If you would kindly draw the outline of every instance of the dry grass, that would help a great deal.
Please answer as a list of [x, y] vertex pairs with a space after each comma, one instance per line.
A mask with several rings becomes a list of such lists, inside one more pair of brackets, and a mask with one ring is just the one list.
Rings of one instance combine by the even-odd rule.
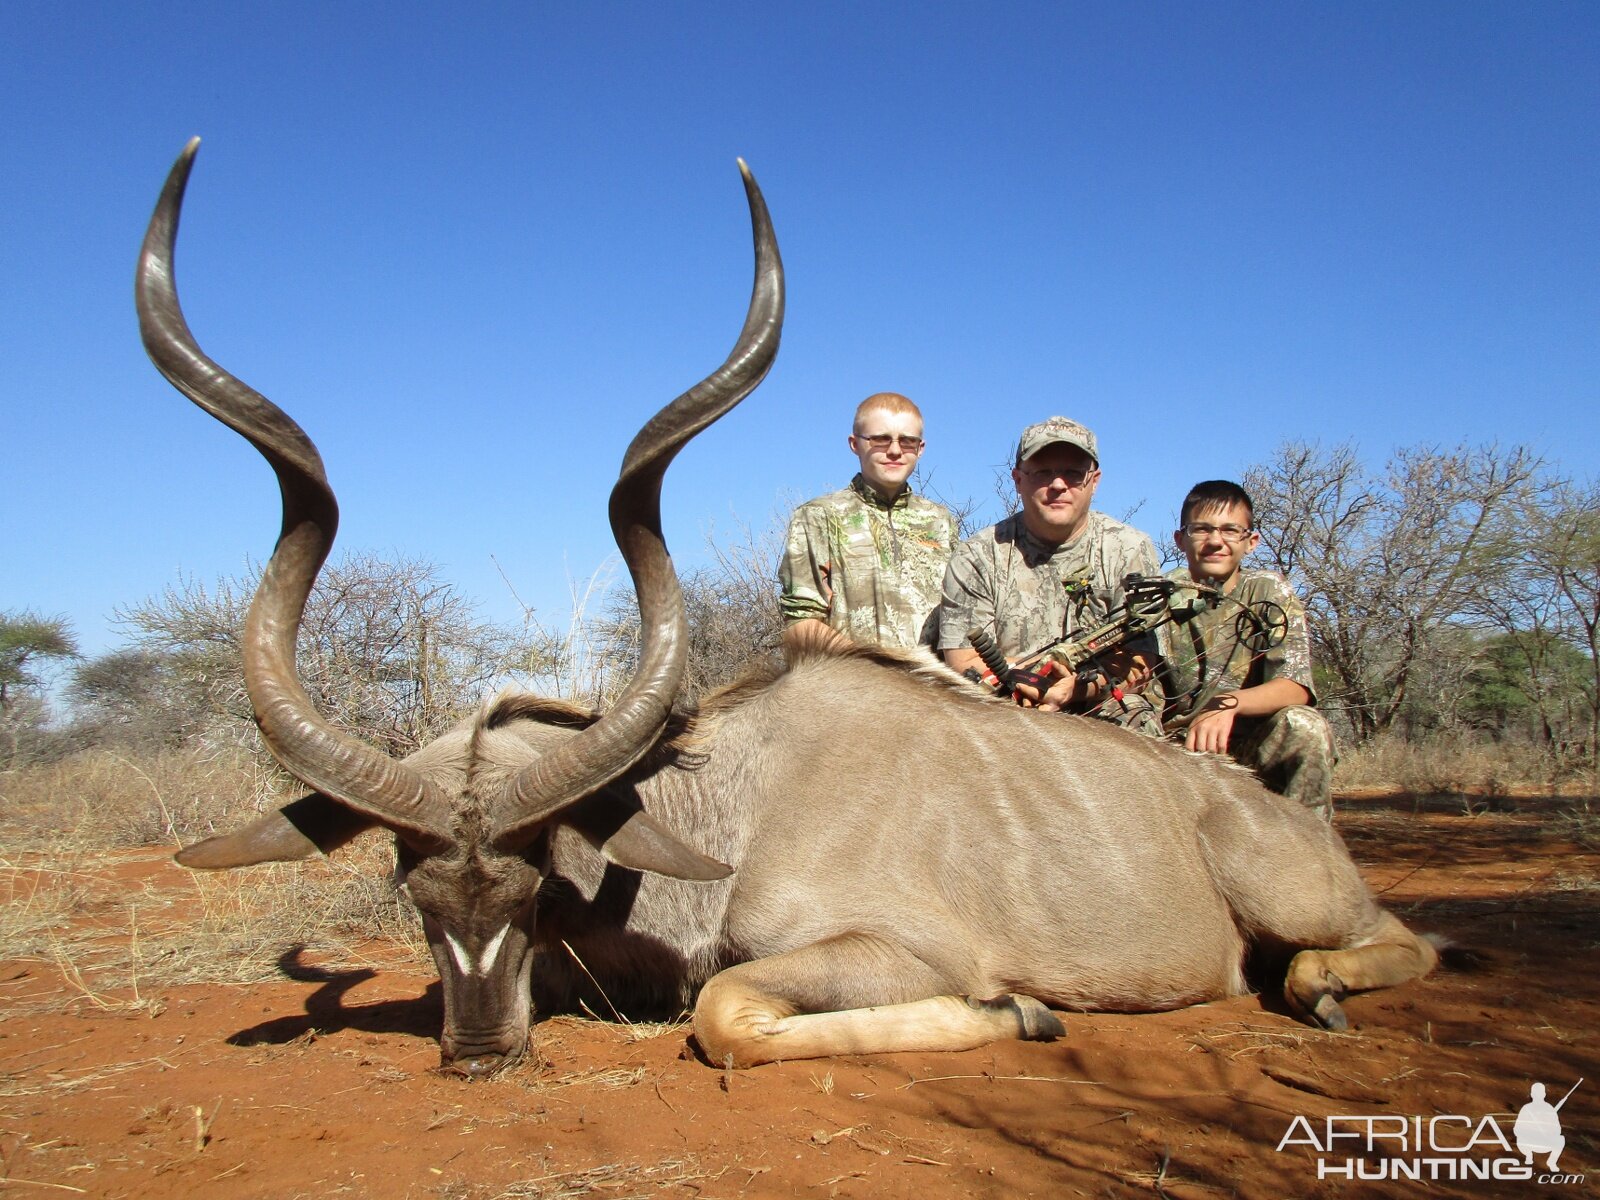
[[1188, 1039], [1192, 1045], [1210, 1052], [1221, 1053], [1231, 1060], [1286, 1048], [1299, 1049], [1316, 1037], [1337, 1037], [1341, 1035], [1298, 1027], [1287, 1029], [1257, 1027], [1241, 1023], [1230, 1023], [1195, 1033]]
[[1600, 850], [1600, 812], [1594, 811], [1587, 802], [1560, 813], [1551, 819], [1547, 827], [1552, 834], [1568, 839], [1589, 849]]
[[171, 1070], [182, 1055], [174, 1054], [106, 1064], [52, 1067], [49, 1063], [31, 1063], [27, 1070], [9, 1072], [0, 1078], [0, 1099], [28, 1096], [53, 1096], [85, 1089], [102, 1089], [108, 1080], [153, 1067]]
[[1437, 736], [1422, 742], [1409, 742], [1397, 736], [1385, 736], [1359, 747], [1342, 749], [1335, 776], [1335, 788], [1393, 787], [1401, 791], [1426, 794], [1454, 793], [1488, 797], [1504, 796], [1512, 792], [1541, 791], [1555, 795], [1564, 784], [1579, 779], [1579, 769], [1543, 747], [1523, 744], [1494, 743], [1467, 737]]
[[0, 953], [7, 957], [19, 957], [19, 952], [44, 946], [51, 934], [63, 928], [74, 915], [83, 909], [92, 891], [89, 878], [66, 864], [59, 868], [41, 872], [20, 867], [14, 859], [0, 860]]
[[[259, 767], [241, 753], [206, 754], [170, 751], [133, 760], [107, 752], [81, 755], [54, 765], [0, 774], [0, 841], [8, 850], [0, 865], [0, 957], [54, 966], [80, 1002], [102, 1008], [146, 1006], [161, 989], [188, 984], [243, 984], [281, 977], [281, 964], [299, 947], [318, 960], [369, 966], [375, 949], [390, 964], [422, 965], [428, 961], [419, 920], [391, 886], [393, 854], [388, 836], [376, 831], [357, 839], [335, 859], [264, 865], [232, 872], [188, 872], [164, 865], [169, 848], [236, 826], [294, 794], [282, 776]], [[27, 1011], [27, 998], [8, 994], [6, 1012]], [[163, 871], [180, 871], [178, 887]]]
[[599, 1195], [615, 1200], [650, 1200], [673, 1188], [686, 1188], [691, 1194], [700, 1191], [698, 1184], [720, 1178], [732, 1168], [707, 1169], [690, 1156], [647, 1164], [633, 1163], [605, 1164], [581, 1170], [555, 1172], [516, 1183], [493, 1194], [492, 1200], [572, 1200]]
[[218, 832], [292, 796], [296, 785], [280, 772], [263, 767], [240, 749], [214, 750], [171, 750], [132, 756], [108, 750], [84, 752], [56, 763], [0, 773], [0, 833], [11, 850], [32, 849], [58, 854], [71, 847], [96, 850], [164, 844], [173, 846]]
[[[339, 966], [423, 966], [428, 956], [413, 911], [402, 906], [383, 873], [327, 863], [268, 865], [220, 875], [184, 874], [180, 889], [165, 881], [128, 879], [129, 867], [150, 865], [151, 855], [80, 856], [72, 869], [58, 869], [41, 855], [28, 862], [0, 863], [0, 895], [8, 898], [0, 917], [0, 958], [35, 962], [54, 967], [80, 1003], [103, 1009], [147, 1007], [158, 1003], [161, 990], [192, 984], [247, 984], [281, 977], [298, 952]], [[30, 1010], [25, 997], [7, 996], [4, 1011], [12, 1016]], [[387, 850], [377, 843], [366, 858], [387, 859]], [[58, 998], [39, 1002], [57, 1008]]]

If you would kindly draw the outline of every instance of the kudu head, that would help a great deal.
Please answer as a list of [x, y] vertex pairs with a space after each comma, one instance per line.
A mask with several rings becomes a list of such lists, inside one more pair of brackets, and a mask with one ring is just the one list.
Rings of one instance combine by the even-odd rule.
[[396, 834], [401, 884], [420, 910], [444, 991], [443, 1062], [468, 1075], [487, 1074], [520, 1056], [527, 1041], [536, 892], [549, 869], [550, 838], [557, 825], [573, 827], [618, 865], [693, 880], [722, 879], [732, 869], [689, 848], [610, 783], [638, 763], [660, 737], [685, 673], [687, 632], [682, 595], [660, 528], [659, 490], [669, 462], [692, 437], [735, 406], [762, 380], [777, 352], [783, 313], [783, 273], [761, 191], [741, 160], [755, 243], [755, 284], [744, 328], [724, 365], [649, 419], [628, 448], [609, 504], [612, 529], [638, 595], [642, 634], [639, 668], [613, 707], [596, 722], [537, 744], [484, 727], [459, 730], [398, 761], [328, 725], [296, 677], [296, 640], [304, 606], [335, 536], [339, 510], [315, 445], [288, 415], [203, 355], [179, 307], [173, 271], [174, 246], [182, 199], [199, 139], [187, 145], [168, 176], [144, 240], [136, 277], [136, 302], [144, 345], [160, 372], [192, 401], [254, 444], [276, 472], [282, 496], [282, 529], [246, 619], [242, 648], [246, 684], [265, 743], [281, 764], [314, 791], [238, 831], [184, 848], [177, 861], [194, 868], [226, 868], [332, 851], [375, 824]]

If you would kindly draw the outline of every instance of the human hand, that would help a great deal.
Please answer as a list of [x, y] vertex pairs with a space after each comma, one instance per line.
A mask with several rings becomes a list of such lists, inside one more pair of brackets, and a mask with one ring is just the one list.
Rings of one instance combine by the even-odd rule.
[[1190, 750], [1211, 753], [1223, 754], [1227, 751], [1238, 707], [1237, 698], [1227, 693], [1215, 697], [1206, 704], [1191, 722], [1185, 738], [1185, 747]]
[[1041, 711], [1060, 712], [1073, 701], [1077, 685], [1077, 677], [1075, 673], [1062, 671], [1059, 680], [1051, 685], [1045, 693], [1038, 706]]
[[1039, 681], [1038, 686], [1019, 680], [1015, 683], [1013, 693], [1019, 705], [1029, 708], [1037, 707], [1041, 711], [1053, 712], [1061, 710], [1070, 703], [1076, 688], [1077, 678], [1073, 672], [1067, 671], [1054, 662], [1045, 661], [1035, 674]]
[[1152, 666], [1143, 654], [1122, 646], [1111, 651], [1100, 660], [1107, 679], [1121, 681], [1121, 686], [1128, 692], [1143, 692], [1152, 682], [1154, 675]]

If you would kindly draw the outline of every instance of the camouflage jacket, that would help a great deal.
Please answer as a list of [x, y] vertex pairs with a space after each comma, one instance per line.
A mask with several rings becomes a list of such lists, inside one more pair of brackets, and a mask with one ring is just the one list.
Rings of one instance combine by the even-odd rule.
[[[953, 556], [945, 575], [940, 614], [939, 650], [969, 647], [968, 634], [974, 627], [989, 630], [1002, 653], [1013, 660], [1098, 621], [1124, 602], [1122, 578], [1131, 573], [1153, 576], [1159, 574], [1159, 562], [1150, 537], [1097, 511], [1090, 511], [1087, 527], [1077, 538], [1058, 547], [1036, 538], [1026, 530], [1021, 514], [1014, 515], [964, 541]], [[1152, 636], [1129, 643], [1153, 661], [1158, 648]]]
[[859, 643], [906, 647], [932, 643], [945, 565], [956, 543], [957, 525], [944, 506], [913, 493], [909, 488], [888, 504], [858, 474], [846, 488], [803, 504], [793, 514], [778, 571], [781, 614], [788, 625], [804, 619], [820, 619]]
[[[1168, 731], [1185, 728], [1191, 720], [1195, 698], [1204, 690], [1207, 694], [1257, 686], [1278, 678], [1288, 678], [1313, 693], [1309, 641], [1303, 604], [1282, 576], [1269, 570], [1244, 567], [1228, 602], [1204, 611], [1186, 623], [1169, 627], [1168, 681], [1173, 685], [1172, 707], [1163, 721]], [[1241, 605], [1246, 605], [1267, 600], [1281, 607], [1289, 620], [1285, 639], [1277, 646], [1257, 656], [1240, 643], [1237, 627]], [[1167, 577], [1186, 583], [1192, 581], [1187, 567], [1171, 571]]]

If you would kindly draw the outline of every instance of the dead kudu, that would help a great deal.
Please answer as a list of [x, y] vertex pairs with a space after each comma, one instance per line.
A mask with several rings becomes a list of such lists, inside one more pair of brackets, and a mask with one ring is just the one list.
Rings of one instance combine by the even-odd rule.
[[637, 675], [604, 716], [529, 696], [502, 697], [426, 748], [398, 762], [327, 725], [299, 686], [294, 659], [299, 614], [334, 538], [338, 510], [313, 443], [288, 416], [202, 355], [180, 313], [171, 267], [177, 219], [196, 144], [173, 167], [144, 242], [136, 284], [143, 341], [161, 372], [193, 401], [251, 441], [275, 469], [283, 497], [283, 528], [250, 611], [244, 639], [247, 686], [271, 752], [313, 792], [243, 829], [184, 849], [180, 863], [218, 869], [332, 851], [375, 824], [395, 833], [402, 884], [421, 912], [445, 994], [443, 1063], [471, 1076], [489, 1073], [524, 1052], [536, 960], [546, 993], [577, 979], [563, 941], [616, 1005], [694, 1003], [694, 1036], [715, 1065], [852, 1053], [973, 1048], [999, 1038], [1058, 1036], [1056, 1009], [1158, 1010], [1246, 991], [1244, 956], [1254, 946], [1292, 954], [1285, 991], [1293, 1011], [1324, 1027], [1343, 1028], [1345, 992], [1402, 983], [1433, 968], [1436, 950], [1378, 907], [1336, 834], [1238, 769], [1086, 719], [1030, 713], [989, 697], [928, 660], [824, 644], [794, 648], [784, 669], [750, 677], [692, 710], [672, 711], [685, 669], [687, 635], [679, 590], [658, 524], [660, 482], [675, 452], [757, 386], [776, 355], [783, 312], [783, 272], [763, 198], [745, 172], [755, 243], [755, 286], [745, 326], [727, 362], [648, 421], [627, 451], [609, 513], [638, 594], [644, 636]]

